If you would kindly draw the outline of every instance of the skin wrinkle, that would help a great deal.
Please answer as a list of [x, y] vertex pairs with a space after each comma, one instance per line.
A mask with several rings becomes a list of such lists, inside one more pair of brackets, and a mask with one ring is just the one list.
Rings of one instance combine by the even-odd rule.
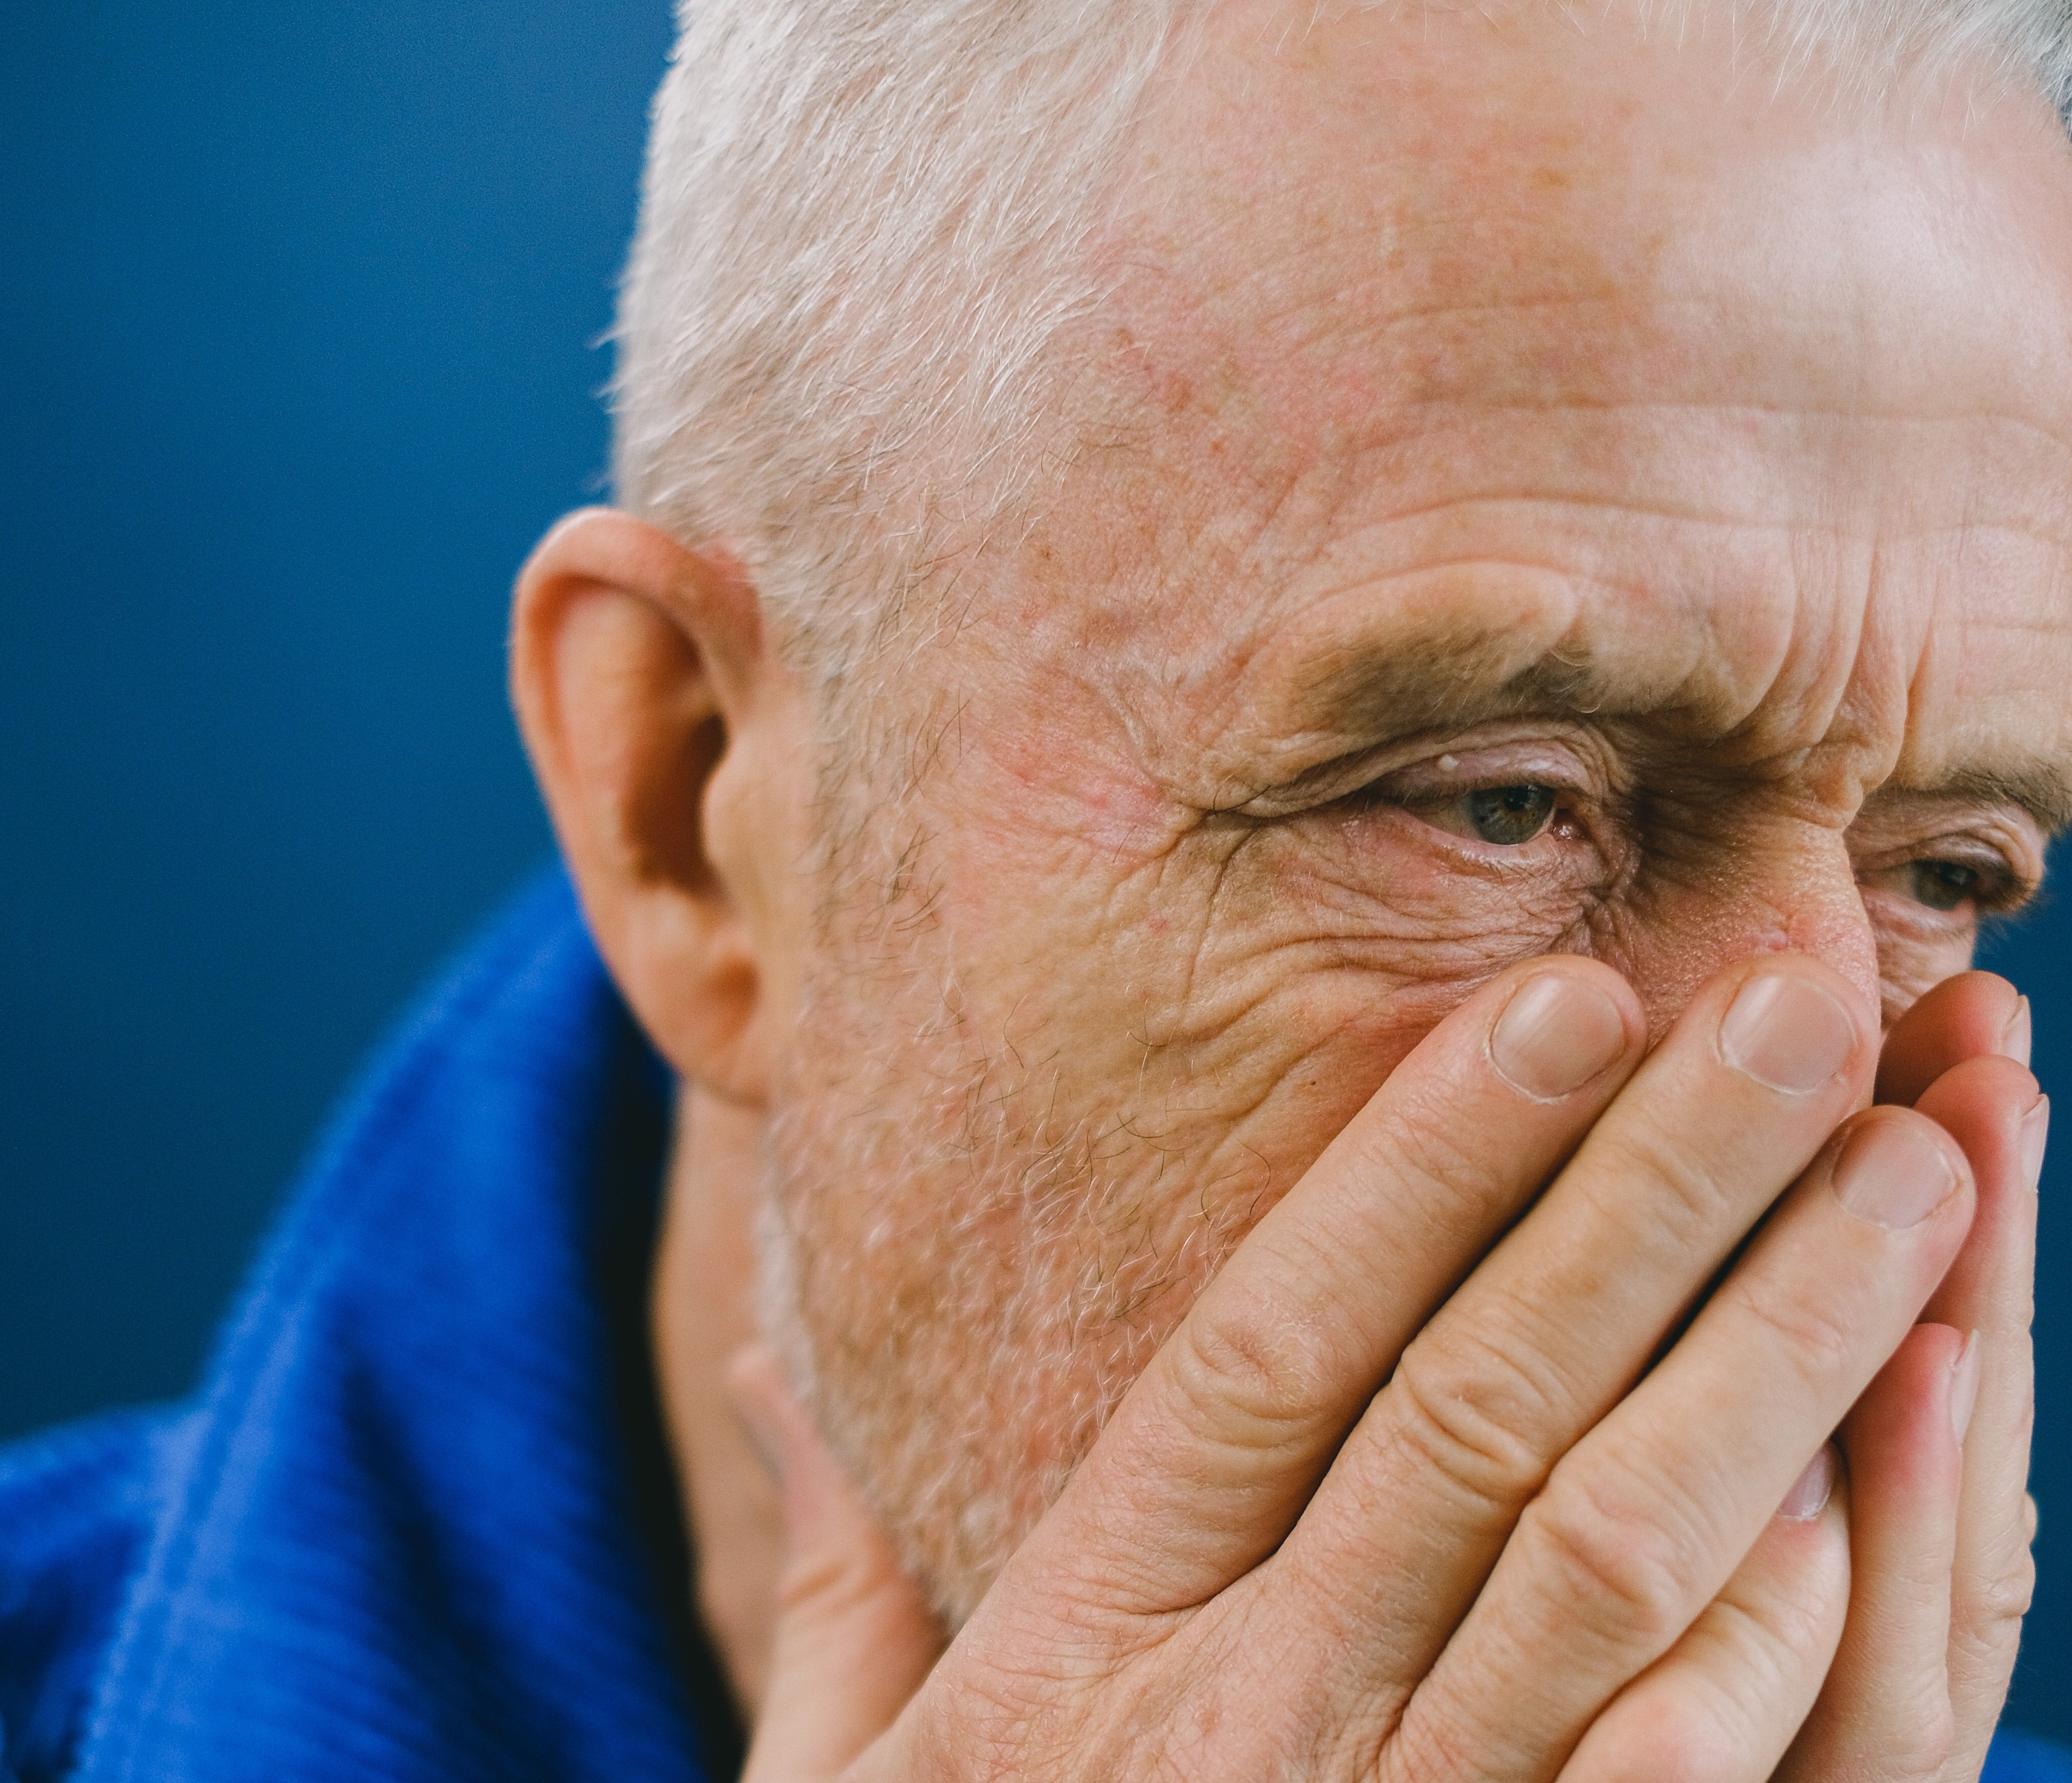
[[[2046, 797], [2037, 798], [2033, 792], [2024, 796], [2033, 800], [2033, 809], [2040, 809], [2047, 814], [2054, 810], [2062, 801], [2054, 797]], [[1762, 698], [1768, 697], [1770, 689], [1758, 687], [1752, 696], [1744, 696], [1743, 704], [1759, 704]], [[2050, 780], [2058, 776], [2046, 772], [2033, 772], [2028, 776], [2042, 786], [2047, 786]], [[1383, 696], [1380, 703], [1400, 705], [1400, 695], [1392, 693]], [[1556, 695], [1572, 702], [1578, 696], [1573, 692]], [[1971, 778], [1976, 784], [1981, 777], [1975, 774]], [[1664, 703], [1673, 696], [1664, 696]], [[1401, 653], [1391, 651], [1391, 656]]]
[[[1644, 507], [1630, 486], [1620, 491], [1618, 500], [1583, 496], [1572, 492], [1530, 493], [1507, 486], [1498, 492], [1453, 491], [1425, 504], [1401, 504], [1391, 514], [1389, 525], [1411, 535], [1412, 522], [1423, 522], [1429, 529], [1446, 521], [1461, 521], [1505, 506], [1523, 509], [1539, 507], [1556, 513], [1572, 511], [1587, 518], [1594, 509], [1612, 508], [1663, 521], [1666, 532], [1675, 524], [1709, 526], [1727, 536], [1786, 534], [1804, 524], [1799, 517], [1729, 517], [1694, 509], [1674, 513], [1660, 500]], [[2054, 513], [2040, 513], [2015, 524], [1998, 525], [1974, 512], [1953, 520], [1904, 529], [1887, 526], [1889, 541], [1923, 542], [1960, 540], [1974, 546], [2000, 536], [2030, 541], [2063, 554], [2067, 538], [2054, 527], [2061, 517]], [[1921, 455], [1928, 461], [1955, 454], [1939, 447]]]
[[[2062, 546], [2035, 535], [1955, 554], [1952, 529], [2049, 513], [2072, 457], [2036, 426], [1897, 424], [1910, 401], [1947, 411], [1958, 384], [2037, 409], [2067, 385], [2062, 354], [2021, 344], [1969, 379], [1996, 337], [1951, 266], [1909, 260], [1905, 230], [1863, 224], [1876, 254], [1838, 282], [1828, 249], [1788, 266], [1746, 224], [1808, 126], [1762, 112], [1756, 169], [1737, 187], [1650, 166], [1651, 143], [1575, 127], [1519, 155], [1495, 91], [1465, 128], [1390, 139], [1392, 117], [1355, 115], [1373, 190], [1292, 159], [1274, 174], [1308, 208], [1282, 212], [1226, 176], [1262, 127], [1166, 119], [1214, 164], [1186, 170], [1207, 221], [1149, 177], [1144, 217], [1121, 221], [1131, 268], [1076, 351], [1121, 393], [1087, 404], [1111, 443], [1065, 465], [1054, 517], [972, 570], [906, 679], [952, 689], [895, 763], [908, 784], [846, 784], [848, 870], [864, 908], [824, 903], [801, 1022], [814, 1043], [786, 1060], [771, 1172], [799, 1282], [781, 1336], [817, 1417], [941, 1606], [960, 1617], [1200, 1282], [1424, 1030], [1494, 970], [1552, 948], [1591, 952], [1634, 977], [1656, 1032], [1721, 959], [1790, 941], [1839, 960], [1869, 991], [1893, 989], [1844, 842], [1868, 793], [1906, 772], [2063, 772], [2072, 739], [2020, 684], [2065, 657]], [[1525, 735], [1580, 720], [1635, 791], [1606, 862], [1478, 859], [1403, 813], [1387, 821], [1313, 809], [1216, 830], [1205, 810], [1407, 730], [1433, 743], [1487, 714]], [[1848, 159], [1850, 203], [1918, 208], [1919, 154], [1888, 159], [1881, 138]], [[1626, 294], [1620, 305], [1489, 302], [1497, 278], [1540, 295], [1562, 278]], [[1470, 390], [1481, 403], [1438, 407], [1392, 389], [1408, 344], [1431, 348], [1425, 389]], [[1926, 925], [1900, 975], [1940, 976], [1963, 949]], [[1986, 727], [1938, 765], [1918, 738], [1956, 729], [1959, 706]], [[1455, 312], [1450, 327], [1375, 321], [1388, 304]], [[1383, 187], [1426, 226], [1366, 227]], [[1868, 331], [1848, 324], [1888, 286], [1906, 299]], [[1930, 641], [1955, 653], [1975, 687], [1928, 671]], [[1548, 203], [1618, 195], [1603, 224]], [[1505, 183], [1535, 154], [1567, 185]], [[1938, 352], [1881, 351], [1917, 332]], [[1653, 386], [1675, 400], [1606, 401]]]
[[[1121, 1124], [1119, 1124], [1119, 1128], [1121, 1128], [1121, 1130], [1133, 1130], [1129, 1124], [1127, 1124], [1127, 1122], [1121, 1122]], [[1210, 900], [1210, 904], [1212, 904], [1212, 906], [1215, 906], [1215, 903], [1217, 900], [1213, 898]], [[1200, 949], [1195, 949], [1195, 953], [1200, 953]]]

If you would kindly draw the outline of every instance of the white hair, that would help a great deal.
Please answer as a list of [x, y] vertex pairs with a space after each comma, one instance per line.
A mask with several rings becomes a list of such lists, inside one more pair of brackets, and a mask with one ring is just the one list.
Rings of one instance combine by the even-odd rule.
[[620, 500], [690, 542], [723, 537], [745, 554], [780, 632], [826, 677], [845, 673], [949, 521], [988, 523], [1021, 478], [1037, 421], [1036, 375], [1050, 340], [1093, 297], [1075, 251], [1144, 85], [1161, 61], [1181, 0], [686, 0], [674, 62], [656, 99], [639, 229], [624, 284], [618, 336], [615, 470]]
[[[624, 282], [617, 340], [615, 478], [620, 501], [691, 544], [725, 541], [745, 557], [786, 649], [824, 685], [852, 675], [874, 635], [952, 550], [993, 533], [1055, 443], [1046, 352], [1101, 296], [1083, 245], [1100, 221], [1123, 142], [1151, 80], [1211, 0], [684, 0], [677, 50], [656, 101], [639, 227]], [[1718, 0], [1763, 15], [1787, 63], [1810, 54], [1870, 80], [1897, 67], [1984, 58], [2041, 80], [2062, 110], [2072, 88], [2072, 0]], [[1708, 6], [1712, 0], [1659, 0], [1658, 14]]]

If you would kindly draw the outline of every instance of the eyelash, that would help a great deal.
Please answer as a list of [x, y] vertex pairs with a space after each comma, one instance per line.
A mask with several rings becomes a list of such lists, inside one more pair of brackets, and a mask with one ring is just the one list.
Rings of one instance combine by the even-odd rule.
[[[1363, 808], [1395, 808], [1458, 841], [1473, 841], [1500, 855], [1531, 846], [1568, 822], [1570, 834], [1593, 835], [1593, 826], [1575, 809], [1595, 804], [1590, 795], [1551, 777], [1515, 773], [1510, 776], [1483, 776], [1420, 795], [1417, 790], [1402, 787], [1400, 776], [1369, 784], [1350, 797]], [[1946, 908], [1924, 896], [1901, 892], [1917, 910], [1939, 917], [1955, 917], [1967, 905], [1970, 922], [2012, 916], [2029, 900], [2037, 889], [2027, 876], [1998, 849], [1982, 843], [1980, 850], [1914, 854], [1880, 867], [1858, 867], [1859, 883], [1871, 884], [1882, 875], [1951, 867], [1976, 875], [1978, 882]], [[1430, 813], [1461, 806], [1478, 795], [1527, 787], [1544, 789], [1555, 801], [1544, 819], [1530, 836], [1512, 843], [1464, 837], [1433, 821]]]
[[1953, 916], [1963, 904], [1969, 904], [1973, 920], [2013, 916], [2032, 898], [2035, 887], [2011, 863], [1956, 854], [1923, 853], [1889, 865], [1860, 871], [1860, 880], [1869, 885], [1885, 875], [1952, 867], [1977, 875], [1978, 884], [1965, 891], [1947, 910], [1926, 897], [1914, 895], [1911, 900], [1922, 909], [1940, 916]]
[[1359, 809], [1398, 809], [1437, 830], [1429, 814], [1463, 805], [1479, 795], [1527, 788], [1543, 789], [1552, 796], [1552, 805], [1531, 836], [1517, 842], [1484, 842], [1480, 845], [1506, 854], [1531, 845], [1551, 832], [1564, 830], [1571, 837], [1593, 839], [1605, 802], [1589, 791], [1549, 773], [1512, 771], [1425, 788], [1403, 785], [1404, 774], [1396, 774], [1355, 789], [1342, 802]]

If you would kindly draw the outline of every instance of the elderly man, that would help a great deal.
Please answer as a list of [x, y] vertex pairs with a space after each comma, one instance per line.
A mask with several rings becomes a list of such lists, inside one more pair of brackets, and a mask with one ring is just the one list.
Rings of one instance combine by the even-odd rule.
[[2031, 0], [1803, 0], [1593, 9], [1029, 0], [718, 0], [693, 10], [662, 99], [620, 336], [619, 509], [565, 521], [523, 572], [513, 627], [516, 701], [587, 924], [557, 882], [532, 895], [434, 999], [363, 1094], [273, 1245], [193, 1407], [47, 1439], [0, 1484], [0, 1713], [18, 1778], [722, 1775], [741, 1711], [751, 1778], [1858, 1779], [2072, 1777], [2041, 1748], [1993, 1739], [2030, 1584], [2029, 1302], [2045, 1126], [2016, 992], [1966, 967], [1982, 920], [2029, 896], [2072, 797], [2072, 15]]

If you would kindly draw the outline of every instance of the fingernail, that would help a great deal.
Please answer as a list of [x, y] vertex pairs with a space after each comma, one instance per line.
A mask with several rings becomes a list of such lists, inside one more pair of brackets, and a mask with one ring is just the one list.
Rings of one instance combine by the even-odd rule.
[[1832, 1447], [1824, 1444], [1786, 1496], [1776, 1514], [1785, 1520], [1805, 1522], [1817, 1518], [1829, 1503], [1836, 1479], [1836, 1467]]
[[2049, 1136], [2050, 1106], [2048, 1097], [2041, 1097], [2021, 1120], [2019, 1135], [2020, 1150], [2025, 1180], [2033, 1192], [2038, 1187]]
[[2030, 1064], [2033, 1040], [2033, 1029], [2031, 1010], [2029, 999], [2025, 995], [2018, 999], [2004, 1030], [1998, 1050], [2001, 1055], [2010, 1058], [2025, 1067]]
[[1959, 1445], [1963, 1443], [1976, 1404], [1981, 1378], [1981, 1350], [1980, 1333], [1975, 1329], [1969, 1335], [1953, 1369], [1950, 1402], [1951, 1421], [1955, 1438]]
[[1491, 1031], [1487, 1047], [1491, 1062], [1500, 1076], [1527, 1097], [1541, 1102], [1560, 1100], [1589, 1081], [1620, 1055], [1626, 1042], [1624, 1020], [1616, 1004], [1595, 986], [1564, 972], [1552, 970], [1532, 978], [1515, 993]]
[[1851, 1134], [1833, 1167], [1832, 1185], [1843, 1206], [1856, 1217], [1889, 1229], [1901, 1229], [1918, 1224], [1944, 1201], [1957, 1185], [1955, 1175], [1941, 1148], [1908, 1120], [1886, 1118], [1867, 1122]]
[[1807, 1094], [1829, 1081], [1847, 1063], [1858, 1041], [1857, 1026], [1845, 1007], [1828, 991], [1803, 978], [1771, 972], [1752, 978], [1743, 985], [1720, 1024], [1719, 1048], [1725, 1062], [1767, 1086], [1788, 1093]]

